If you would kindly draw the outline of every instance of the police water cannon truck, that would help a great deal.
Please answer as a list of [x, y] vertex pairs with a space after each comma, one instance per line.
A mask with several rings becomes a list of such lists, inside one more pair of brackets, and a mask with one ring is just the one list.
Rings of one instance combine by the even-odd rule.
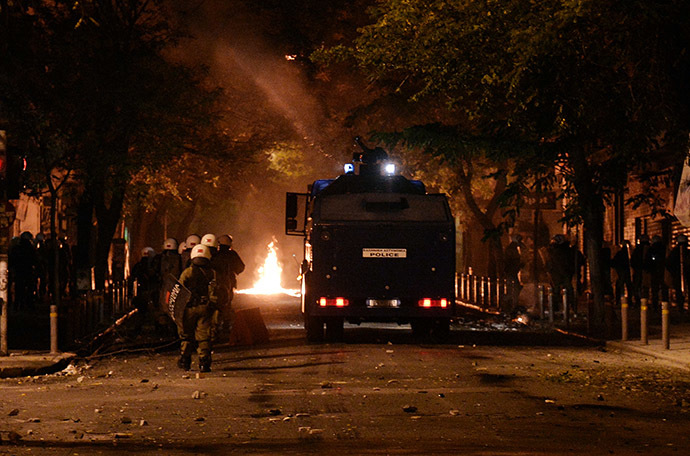
[[400, 324], [410, 324], [414, 333], [447, 336], [455, 304], [455, 224], [445, 195], [427, 193], [423, 182], [408, 179], [396, 173], [394, 164], [388, 160], [388, 154], [381, 148], [369, 149], [356, 137], [362, 151], [354, 154], [353, 161], [345, 165], [343, 174], [334, 179], [317, 180], [308, 186], [308, 193], [286, 193], [286, 234], [304, 236], [304, 259], [301, 266], [301, 300], [307, 339], [313, 343], [324, 339], [324, 333], [328, 340], [342, 340], [344, 322], [359, 324], [363, 322], [396, 322]]

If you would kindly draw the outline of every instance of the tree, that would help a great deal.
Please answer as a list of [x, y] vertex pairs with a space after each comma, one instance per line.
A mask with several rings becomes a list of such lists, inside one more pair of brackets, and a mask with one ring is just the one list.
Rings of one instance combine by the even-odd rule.
[[687, 3], [677, 0], [664, 1], [570, 0], [559, 2], [542, 1], [456, 2], [445, 0], [386, 0], [372, 8], [374, 23], [362, 28], [352, 46], [340, 46], [324, 51], [327, 58], [350, 58], [380, 83], [410, 92], [410, 100], [423, 102], [431, 97], [444, 97], [450, 113], [444, 122], [468, 136], [492, 138], [505, 145], [512, 144], [509, 150], [520, 186], [531, 181], [538, 185], [558, 178], [569, 206], [567, 212], [569, 223], [583, 222], [594, 297], [593, 325], [601, 336], [604, 332], [604, 306], [601, 268], [598, 251], [602, 247], [604, 206], [610, 196], [624, 187], [629, 174], [651, 165], [660, 153], [678, 154], [686, 143], [688, 126], [688, 30], [682, 25], [690, 17]]

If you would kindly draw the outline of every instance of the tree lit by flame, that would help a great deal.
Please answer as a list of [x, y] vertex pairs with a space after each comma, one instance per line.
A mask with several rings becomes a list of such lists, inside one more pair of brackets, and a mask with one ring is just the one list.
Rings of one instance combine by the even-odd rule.
[[238, 293], [249, 294], [286, 294], [294, 296], [299, 296], [299, 290], [293, 289], [287, 289], [283, 288], [281, 283], [282, 267], [278, 260], [276, 242], [275, 238], [267, 247], [268, 252], [263, 265], [258, 268], [258, 279], [254, 284], [252, 288], [240, 290], [237, 290]]

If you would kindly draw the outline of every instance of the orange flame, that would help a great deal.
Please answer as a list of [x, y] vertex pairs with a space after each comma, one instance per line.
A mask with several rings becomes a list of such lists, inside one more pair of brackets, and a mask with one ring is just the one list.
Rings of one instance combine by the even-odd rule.
[[259, 279], [254, 284], [252, 288], [240, 290], [236, 292], [246, 294], [262, 294], [266, 295], [275, 294], [287, 294], [293, 296], [299, 296], [300, 291], [296, 289], [289, 289], [283, 288], [281, 283], [282, 267], [278, 260], [276, 242], [275, 237], [272, 242], [267, 246], [268, 252], [266, 258], [262, 266], [258, 268]]

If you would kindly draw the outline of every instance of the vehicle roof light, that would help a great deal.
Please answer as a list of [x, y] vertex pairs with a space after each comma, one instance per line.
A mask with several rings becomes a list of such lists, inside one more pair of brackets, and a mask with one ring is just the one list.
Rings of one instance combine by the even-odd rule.
[[344, 166], [344, 170], [345, 174], [355, 173], [354, 172], [354, 164], [350, 163], [346, 163]]
[[386, 163], [384, 166], [384, 170], [387, 175], [394, 175], [396, 172], [396, 167], [394, 163]]

